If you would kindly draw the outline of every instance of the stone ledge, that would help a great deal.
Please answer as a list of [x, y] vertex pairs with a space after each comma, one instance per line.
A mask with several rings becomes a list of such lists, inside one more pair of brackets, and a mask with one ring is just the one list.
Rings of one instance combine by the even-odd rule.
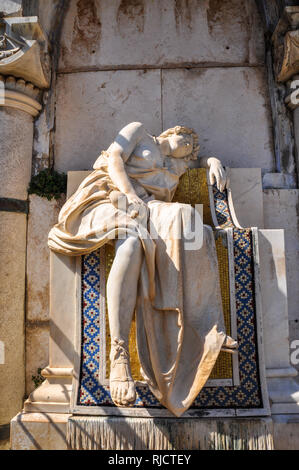
[[66, 436], [67, 422], [70, 415], [66, 414], [61, 414], [31, 413], [27, 414], [22, 412], [14, 417], [11, 422], [11, 446], [12, 450], [67, 450]]

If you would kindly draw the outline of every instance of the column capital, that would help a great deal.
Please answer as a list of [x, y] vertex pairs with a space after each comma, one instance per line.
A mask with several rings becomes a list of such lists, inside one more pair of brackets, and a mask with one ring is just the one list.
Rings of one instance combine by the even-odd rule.
[[13, 76], [6, 76], [0, 75], [0, 106], [9, 107], [13, 108], [18, 109], [27, 113], [34, 117], [38, 115], [42, 107], [40, 103], [41, 93], [40, 89], [35, 86], [30, 82], [28, 82], [21, 78], [16, 78]]
[[0, 75], [13, 76], [18, 79], [20, 78], [28, 82], [41, 89], [45, 89], [49, 87], [50, 81], [50, 67], [49, 58], [47, 54], [48, 46], [47, 39], [40, 26], [37, 17], [9, 17], [0, 19]]
[[273, 50], [274, 56], [274, 64], [276, 79], [279, 82], [285, 82], [293, 77], [294, 75], [299, 73], [299, 6], [294, 6], [292, 7], [286, 7], [281, 18], [278, 23], [272, 37]]

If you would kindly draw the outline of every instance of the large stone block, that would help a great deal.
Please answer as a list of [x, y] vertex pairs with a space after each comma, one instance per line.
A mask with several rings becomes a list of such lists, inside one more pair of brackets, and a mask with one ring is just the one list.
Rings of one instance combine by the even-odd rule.
[[0, 402], [0, 425], [9, 423], [10, 419], [21, 409], [25, 386], [24, 359], [24, 314], [25, 292], [25, 266], [26, 218], [26, 214], [0, 212], [1, 221], [0, 228], [0, 263], [1, 267], [0, 274], [0, 340], [4, 345], [4, 363], [0, 365], [0, 386], [1, 394], [5, 399]]
[[[281, 228], [285, 229], [286, 264], [287, 276], [288, 300], [288, 308], [290, 331], [290, 344], [294, 340], [299, 340], [299, 315], [298, 311], [299, 299], [299, 292], [298, 288], [299, 280], [299, 245], [298, 222], [298, 208], [299, 190], [275, 189], [269, 189], [264, 191], [264, 210], [265, 228]], [[299, 370], [299, 364], [291, 364], [296, 368]]]
[[27, 325], [26, 330], [26, 395], [28, 395], [34, 390], [35, 386], [32, 377], [38, 375], [38, 370], [39, 368], [43, 369], [48, 365], [49, 361], [49, 327], [47, 323], [44, 325], [37, 325], [31, 324]]
[[0, 170], [0, 197], [6, 197], [23, 199], [27, 199], [27, 189], [31, 176], [33, 125], [32, 116], [20, 110], [0, 107], [0, 137], [1, 147]]
[[119, 71], [80, 73], [59, 76], [57, 86], [56, 131], [55, 142], [56, 146], [55, 155], [56, 168], [63, 171], [91, 169], [94, 162], [102, 150], [106, 149], [113, 140], [117, 132], [125, 125], [132, 121], [140, 121], [144, 123], [149, 132], [157, 135], [162, 131], [161, 120], [161, 97], [160, 70], [136, 70], [134, 71]]
[[294, 450], [298, 451], [299, 447], [299, 416], [280, 415], [282, 416], [273, 416], [273, 426], [274, 432], [273, 436], [275, 444], [275, 450]]
[[50, 251], [47, 244], [48, 234], [53, 225], [57, 223], [58, 215], [60, 209], [64, 201], [63, 198], [58, 201], [54, 200], [49, 201], [36, 195], [30, 195], [30, 210], [28, 220], [27, 269], [27, 321], [42, 321], [49, 320], [49, 286], [50, 266], [49, 257]]
[[220, 68], [172, 70], [162, 70], [163, 120], [163, 128], [166, 129], [179, 123], [194, 128], [199, 134], [199, 142], [201, 146], [201, 155], [217, 156], [222, 159], [223, 164], [232, 167], [255, 167], [270, 171], [274, 164], [274, 157], [272, 145], [271, 118], [267, 94], [267, 86], [264, 68], [236, 68]]
[[28, 414], [22, 413], [18, 413], [11, 422], [11, 446], [13, 450], [67, 450], [66, 433], [67, 422], [69, 415], [63, 414], [58, 414], [32, 413]]
[[68, 70], [92, 68], [102, 68], [138, 65], [162, 66], [188, 63], [237, 64], [249, 63], [251, 64], [262, 63], [264, 59], [264, 48], [263, 29], [255, 3], [250, 0], [195, 0], [185, 1], [153, 0], [149, 2], [144, 0], [113, 0], [109, 2], [102, 2], [98, 0], [76, 0], [71, 3], [64, 22], [61, 51], [60, 70]]
[[22, 0], [1, 0], [0, 3], [0, 11], [3, 12], [4, 16], [18, 16], [22, 14]]

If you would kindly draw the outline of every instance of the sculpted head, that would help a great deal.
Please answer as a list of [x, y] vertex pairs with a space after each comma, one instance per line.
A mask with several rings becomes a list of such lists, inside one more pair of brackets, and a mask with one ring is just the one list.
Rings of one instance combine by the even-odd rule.
[[183, 158], [188, 161], [189, 160], [196, 160], [198, 156], [199, 148], [198, 141], [198, 137], [194, 130], [186, 127], [180, 126], [176, 126], [163, 132], [157, 139], [161, 147], [164, 154], [176, 158]]

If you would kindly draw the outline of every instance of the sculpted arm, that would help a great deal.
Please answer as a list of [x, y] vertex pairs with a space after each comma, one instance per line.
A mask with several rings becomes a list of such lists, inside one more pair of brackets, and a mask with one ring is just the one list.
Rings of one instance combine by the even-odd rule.
[[143, 204], [143, 201], [137, 196], [135, 191], [126, 172], [123, 158], [122, 157], [122, 149], [116, 142], [110, 146], [109, 151], [108, 170], [110, 178], [117, 187], [119, 191], [125, 194], [128, 200], [129, 204]]

